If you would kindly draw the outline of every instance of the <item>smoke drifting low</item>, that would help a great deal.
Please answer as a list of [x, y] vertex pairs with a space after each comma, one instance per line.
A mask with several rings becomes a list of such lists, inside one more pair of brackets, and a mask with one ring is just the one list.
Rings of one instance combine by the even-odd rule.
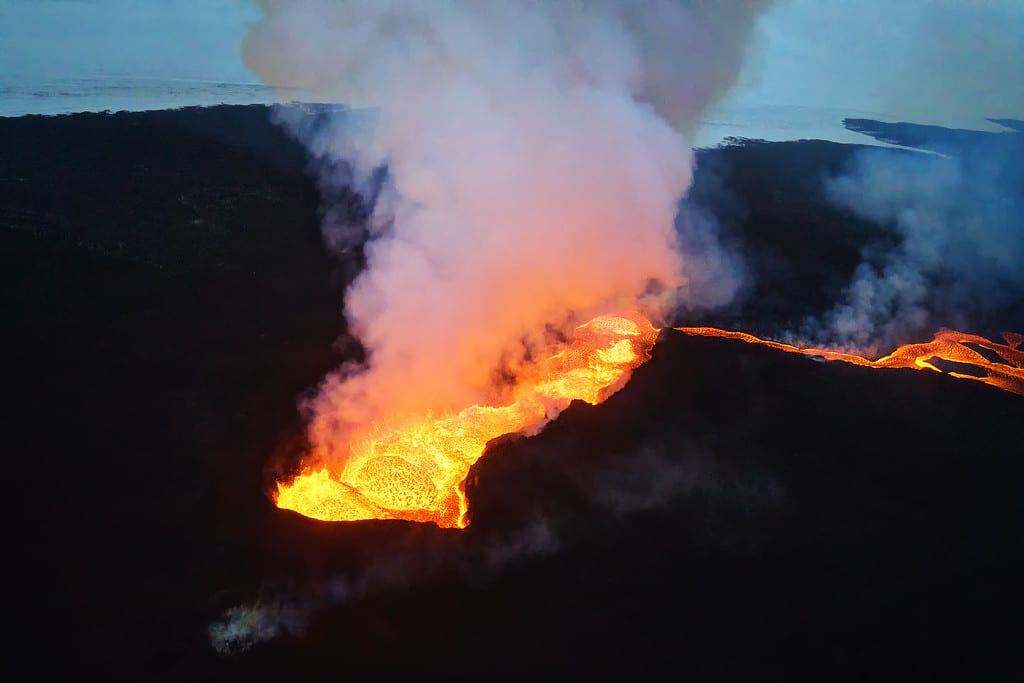
[[331, 206], [325, 207], [325, 233], [333, 249], [365, 248], [366, 266], [347, 293], [344, 310], [351, 329], [369, 352], [366, 366], [347, 366], [327, 378], [311, 405], [311, 438], [318, 456], [333, 461], [344, 459], [352, 430], [385, 416], [454, 409], [497, 400], [496, 370], [508, 377], [582, 320], [609, 310], [639, 307], [656, 319], [679, 305], [693, 310], [729, 300], [736, 282], [712, 230], [681, 241], [674, 226], [678, 202], [691, 184], [693, 158], [684, 136], [694, 129], [702, 112], [732, 86], [763, 1], [537, 2], [526, 0], [406, 2], [265, 1], [263, 20], [248, 35], [243, 49], [247, 65], [272, 86], [307, 89], [315, 100], [347, 106], [314, 121], [299, 109], [281, 111], [282, 119], [318, 159], [326, 201], [342, 183], [362, 192], [371, 209], [367, 223], [349, 226]]
[[910, 153], [896, 150], [867, 150], [855, 156], [844, 174], [826, 181], [826, 190], [832, 202], [863, 218], [894, 229], [891, 242], [869, 245], [842, 299], [820, 320], [808, 320], [802, 332], [817, 341], [885, 353], [896, 345], [928, 335], [940, 326], [977, 329], [1024, 297], [1024, 231], [1020, 228], [1024, 209], [1024, 175], [1019, 166], [1020, 152], [1024, 150], [1024, 134], [977, 134], [954, 145], [929, 145], [943, 154]]
[[[645, 440], [627, 452], [586, 453], [590, 468], [575, 467], [572, 479], [562, 479], [566, 495], [520, 500], [521, 509], [510, 527], [489, 529], [486, 534], [463, 534], [442, 546], [437, 539], [409, 537], [398, 543], [383, 542], [378, 555], [365, 567], [307, 585], [291, 582], [268, 583], [253, 602], [232, 607], [209, 624], [207, 635], [211, 646], [221, 655], [240, 654], [259, 644], [282, 637], [301, 637], [325, 609], [350, 607], [373, 597], [419, 587], [430, 580], [455, 578], [479, 585], [500, 575], [516, 563], [571, 549], [581, 536], [596, 535], [603, 537], [646, 512], [659, 509], [687, 510], [698, 538], [734, 552], [743, 552], [761, 542], [752, 536], [763, 521], [777, 519], [787, 499], [782, 482], [771, 472], [754, 463], [691, 445], [687, 435], [658, 431], [655, 441]], [[552, 479], [557, 479], [558, 445], [546, 445], [554, 450], [542, 458]], [[592, 512], [581, 521], [580, 510]]]

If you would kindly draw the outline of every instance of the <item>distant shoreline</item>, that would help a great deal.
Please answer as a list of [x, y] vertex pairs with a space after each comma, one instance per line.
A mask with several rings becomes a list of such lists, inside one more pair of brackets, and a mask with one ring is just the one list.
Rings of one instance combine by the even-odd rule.
[[[721, 111], [712, 112], [691, 143], [697, 149], [712, 148], [734, 139], [764, 140], [771, 142], [787, 142], [808, 139], [817, 139], [842, 143], [863, 144], [867, 141], [863, 136], [845, 129], [842, 124], [842, 114], [837, 112], [817, 113], [808, 115], [806, 108], [792, 108], [803, 111], [804, 126], [798, 120], [792, 123], [781, 122], [778, 108], [770, 108], [774, 113], [767, 117], [755, 109], [735, 112]], [[7, 89], [0, 87], [0, 120], [27, 117], [59, 117], [85, 115], [183, 111], [221, 107], [250, 106], [270, 107], [275, 105], [306, 104], [300, 99], [274, 101], [262, 86], [254, 86], [250, 96], [259, 88], [266, 97], [252, 97], [239, 92], [235, 98], [217, 99], [218, 92], [203, 93], [212, 97], [209, 101], [176, 103], [163, 99], [130, 102], [122, 101], [104, 102], [83, 110], [68, 103], [52, 108], [33, 111], [26, 105], [30, 102], [39, 103], [22, 95], [23, 106], [4, 103]], [[78, 102], [80, 98], [74, 98], [70, 102]], [[223, 85], [211, 81], [214, 86]]]
[[[0, 119], [27, 116], [54, 116], [130, 112], [177, 111], [197, 107], [291, 104], [310, 101], [309, 92], [272, 90], [259, 83], [231, 82], [212, 80], [117, 77], [89, 77], [70, 79], [53, 79], [40, 83], [26, 84], [0, 81]], [[779, 105], [738, 103], [723, 105], [707, 113], [691, 144], [694, 148], [709, 148], [721, 144], [728, 138], [760, 139], [775, 142], [818, 139], [844, 143], [862, 143], [865, 138], [844, 128], [842, 120], [849, 117], [893, 119], [877, 112], [796, 105]]]

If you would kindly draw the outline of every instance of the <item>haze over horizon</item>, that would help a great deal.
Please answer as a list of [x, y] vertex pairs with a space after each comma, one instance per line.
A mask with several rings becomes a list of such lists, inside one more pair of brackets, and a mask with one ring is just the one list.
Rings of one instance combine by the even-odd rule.
[[[782, 0], [762, 17], [753, 51], [737, 87], [706, 116], [694, 142], [698, 146], [711, 145], [730, 135], [778, 140], [815, 137], [843, 142], [864, 142], [862, 135], [842, 129], [845, 116], [991, 130], [1003, 130], [986, 120], [991, 117], [1024, 118], [1024, 93], [1014, 76], [1024, 62], [1024, 4], [1008, 0], [915, 0], [895, 7], [877, 0], [855, 3], [822, 3], [811, 0]], [[255, 2], [230, 0], [215, 4], [174, 0], [156, 5], [117, 0], [0, 0], [0, 42], [6, 48], [0, 62], [0, 116], [67, 113], [82, 111], [162, 109], [193, 105], [265, 103], [274, 99], [243, 64], [239, 48], [243, 35], [261, 15]]]

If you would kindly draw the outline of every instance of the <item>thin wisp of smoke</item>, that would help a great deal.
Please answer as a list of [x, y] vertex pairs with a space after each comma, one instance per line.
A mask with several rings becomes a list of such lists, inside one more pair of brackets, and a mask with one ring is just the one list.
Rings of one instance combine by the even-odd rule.
[[[483, 535], [460, 537], [448, 545], [413, 540], [383, 549], [368, 566], [304, 586], [289, 581], [262, 589], [257, 599], [227, 609], [207, 627], [209, 644], [221, 655], [235, 655], [278, 637], [299, 637], [314, 624], [322, 611], [419, 586], [433, 579], [453, 577], [475, 583], [491, 579], [516, 563], [554, 554], [587, 532], [604, 534], [635, 514], [687, 504], [700, 511], [700, 526], [721, 546], [736, 551], [755, 542], [736, 519], [763, 520], [776, 514], [785, 503], [785, 490], [776, 477], [758, 466], [692, 446], [680, 435], [659, 434], [659, 443], [641, 442], [628, 452], [607, 453], [568, 484], [572, 491], [564, 500], [528, 501], [524, 512], [511, 527]], [[594, 510], [580, 530], [577, 516], [561, 507]]]

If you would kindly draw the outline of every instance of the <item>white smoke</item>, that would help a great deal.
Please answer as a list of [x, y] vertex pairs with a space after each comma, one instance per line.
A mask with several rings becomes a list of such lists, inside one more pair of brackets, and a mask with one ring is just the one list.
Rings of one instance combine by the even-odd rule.
[[711, 230], [699, 233], [700, 254], [694, 258], [682, 249], [673, 224], [678, 202], [690, 185], [693, 159], [683, 134], [692, 132], [704, 110], [726, 92], [735, 79], [757, 15], [767, 1], [600, 0], [593, 2], [490, 1], [266, 0], [263, 20], [253, 27], [244, 44], [245, 63], [271, 86], [305, 89], [315, 101], [346, 104], [313, 118], [301, 108], [284, 109], [280, 115], [320, 163], [326, 200], [340, 183], [352, 186], [373, 202], [368, 222], [352, 225], [328, 205], [324, 230], [332, 247], [345, 250], [365, 244], [366, 267], [346, 294], [345, 313], [351, 329], [368, 351], [368, 367], [346, 367], [327, 379], [312, 404], [311, 438], [321, 458], [343, 459], [352, 428], [388, 414], [447, 410], [494, 399], [494, 372], [500, 367], [511, 372], [550, 341], [550, 335], [601, 311], [641, 306], [655, 317], [678, 304], [691, 309], [727, 302], [738, 284]]
[[892, 229], [892, 241], [869, 245], [842, 298], [821, 320], [806, 321], [804, 333], [818, 341], [879, 353], [934, 332], [937, 327], [975, 327], [1024, 297], [1024, 237], [1020, 216], [1024, 215], [1024, 176], [1019, 165], [1022, 136], [1018, 133], [980, 134], [975, 142], [962, 143], [945, 155], [923, 154], [889, 150], [867, 150], [857, 154], [843, 174], [825, 181], [829, 200], [861, 217]]

